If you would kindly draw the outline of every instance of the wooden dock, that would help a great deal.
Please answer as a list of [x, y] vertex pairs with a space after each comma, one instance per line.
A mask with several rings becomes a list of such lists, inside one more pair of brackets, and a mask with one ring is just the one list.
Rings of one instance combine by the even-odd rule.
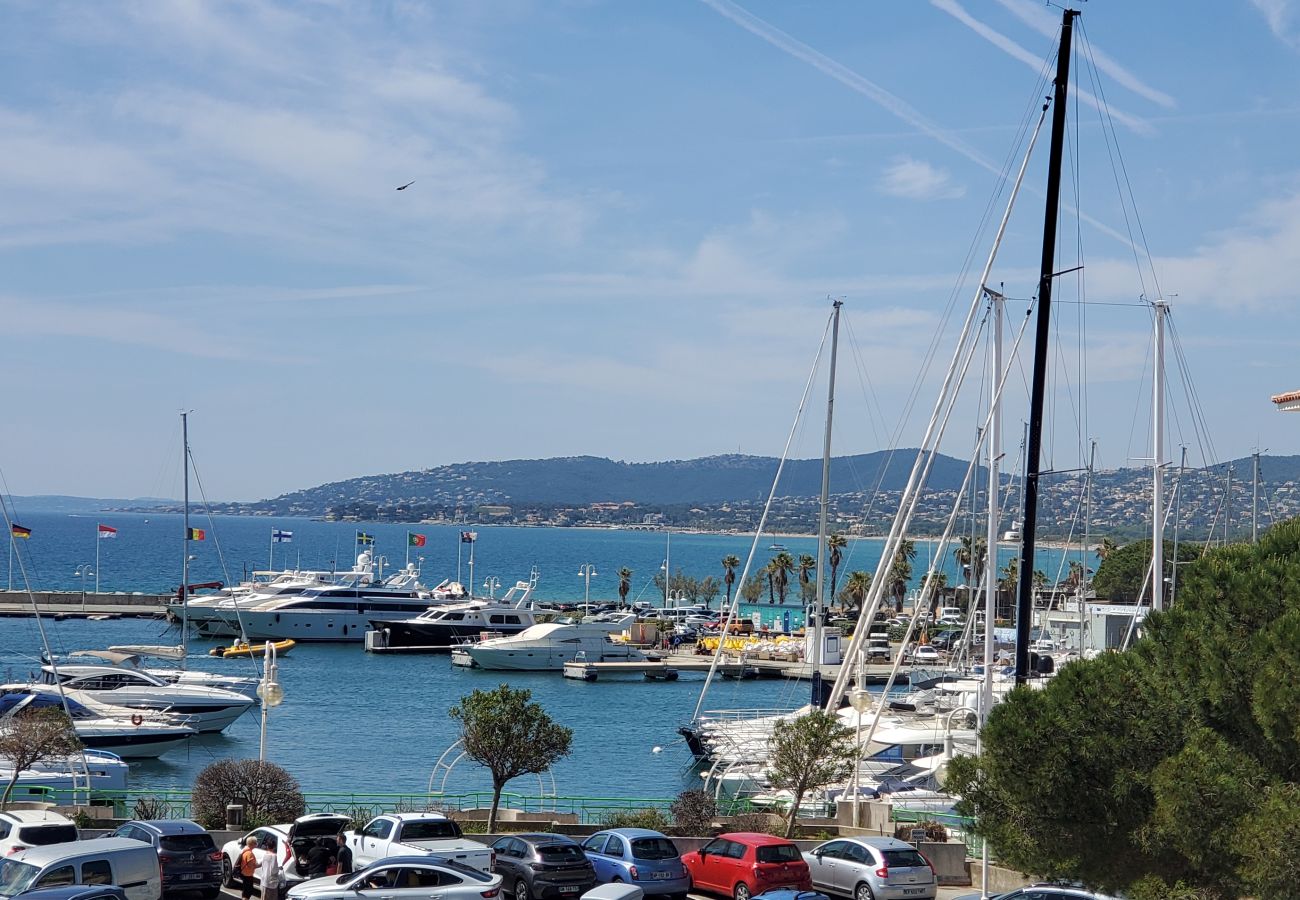
[[[683, 672], [706, 674], [712, 666], [712, 657], [676, 654], [660, 660], [603, 662], [573, 661], [565, 664], [563, 672], [565, 678], [597, 682], [601, 676], [640, 675], [647, 680], [674, 681]], [[823, 681], [829, 683], [837, 678], [841, 668], [838, 664], [815, 666], [799, 661], [729, 658], [717, 665], [717, 674], [732, 679], [776, 678], [811, 680], [818, 671]], [[887, 683], [890, 666], [872, 665], [864, 668], [863, 679], [866, 684], [873, 685]], [[907, 666], [900, 670], [900, 682], [906, 683]]]

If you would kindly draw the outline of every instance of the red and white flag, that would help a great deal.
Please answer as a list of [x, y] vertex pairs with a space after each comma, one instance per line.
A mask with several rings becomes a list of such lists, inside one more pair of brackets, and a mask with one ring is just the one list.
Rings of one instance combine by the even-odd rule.
[[98, 539], [115, 539], [117, 536], [117, 529], [113, 527], [101, 524], [98, 524]]

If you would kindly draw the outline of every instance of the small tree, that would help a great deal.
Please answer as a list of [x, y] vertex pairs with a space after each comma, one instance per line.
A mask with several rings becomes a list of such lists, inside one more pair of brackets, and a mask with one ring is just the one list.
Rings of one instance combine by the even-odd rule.
[[851, 729], [842, 725], [837, 717], [822, 710], [814, 710], [809, 714], [777, 724], [769, 741], [769, 781], [776, 790], [790, 790], [793, 796], [785, 834], [788, 839], [794, 834], [800, 805], [807, 793], [843, 780], [850, 774], [856, 750], [853, 744]]
[[306, 813], [306, 803], [297, 781], [287, 770], [273, 763], [251, 759], [225, 759], [211, 764], [198, 773], [191, 794], [191, 812], [193, 819], [209, 829], [224, 826], [227, 804], [239, 804], [244, 807], [246, 824], [253, 826], [292, 821]]
[[712, 823], [717, 814], [717, 806], [713, 798], [703, 790], [691, 789], [680, 792], [670, 808], [675, 833], [684, 836], [705, 836], [712, 833]]
[[0, 721], [0, 757], [13, 766], [13, 773], [0, 798], [0, 809], [5, 809], [21, 772], [44, 760], [71, 755], [80, 752], [82, 745], [68, 716], [59, 708], [44, 708], [23, 711], [12, 717]]
[[487, 833], [494, 833], [501, 792], [509, 781], [519, 776], [544, 772], [570, 752], [573, 731], [554, 722], [539, 704], [531, 702], [531, 690], [513, 690], [506, 683], [491, 691], [475, 690], [449, 710], [449, 715], [460, 723], [461, 740], [467, 755], [491, 772], [493, 793], [487, 826]]

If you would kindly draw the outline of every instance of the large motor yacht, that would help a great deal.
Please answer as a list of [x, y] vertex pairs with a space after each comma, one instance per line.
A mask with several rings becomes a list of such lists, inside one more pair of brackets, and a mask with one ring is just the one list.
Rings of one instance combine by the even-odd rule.
[[68, 708], [77, 736], [87, 748], [106, 751], [123, 758], [153, 758], [182, 744], [198, 732], [171, 715], [140, 712], [81, 701], [81, 692], [67, 691], [62, 698], [57, 688], [36, 684], [0, 684], [0, 719], [14, 716], [25, 710], [47, 708]]
[[380, 581], [375, 574], [376, 562], [367, 550], [357, 556], [357, 563], [349, 573], [338, 576], [335, 583], [305, 590], [296, 596], [274, 600], [240, 611], [239, 620], [249, 641], [292, 639], [299, 642], [362, 642], [369, 620], [396, 614], [416, 615], [440, 600], [450, 602], [452, 598], [443, 590], [436, 594], [420, 583], [418, 571], [413, 563]]
[[170, 683], [146, 672], [108, 665], [43, 665], [42, 680], [45, 685], [59, 685], [64, 690], [92, 695], [101, 702], [132, 711], [167, 712], [181, 717], [199, 733], [215, 733], [223, 730], [256, 704], [255, 700], [242, 694], [221, 689]]
[[376, 619], [371, 620], [372, 630], [366, 633], [366, 650], [373, 652], [430, 652], [447, 651], [468, 639], [478, 639], [481, 635], [502, 636], [517, 634], [538, 623], [530, 600], [537, 580], [535, 574], [530, 581], [519, 581], [499, 600], [482, 599], [431, 607], [414, 618]]
[[516, 635], [489, 639], [453, 650], [453, 663], [493, 670], [559, 671], [581, 653], [587, 662], [641, 661], [649, 658], [644, 651], [625, 642], [613, 640], [613, 636], [630, 628], [636, 621], [636, 614], [625, 613], [599, 616], [576, 622], [551, 622], [534, 625]]
[[183, 615], [194, 630], [206, 637], [237, 637], [239, 633], [239, 617], [242, 610], [258, 607], [271, 601], [300, 595], [307, 590], [332, 583], [335, 577], [334, 573], [326, 571], [298, 570], [287, 570], [280, 572], [254, 572], [251, 580], [218, 594], [191, 598], [181, 609], [178, 603], [168, 607], [177, 618]]

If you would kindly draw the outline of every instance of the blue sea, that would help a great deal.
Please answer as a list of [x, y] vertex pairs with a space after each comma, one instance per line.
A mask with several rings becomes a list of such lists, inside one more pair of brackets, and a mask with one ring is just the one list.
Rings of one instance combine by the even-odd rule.
[[[590, 683], [565, 680], [557, 673], [491, 673], [452, 667], [447, 656], [377, 656], [365, 653], [360, 644], [302, 645], [280, 661], [280, 677], [287, 699], [270, 713], [267, 758], [288, 767], [307, 791], [426, 791], [438, 757], [457, 739], [448, 711], [461, 695], [505, 681], [528, 689], [555, 719], [575, 730], [572, 754], [554, 768], [555, 788], [565, 796], [669, 797], [698, 780], [676, 728], [691, 718], [703, 683], [702, 676], [683, 675], [678, 682], [648, 682], [630, 676]], [[191, 525], [206, 529], [205, 541], [192, 543], [191, 581], [233, 581], [270, 564], [272, 528], [293, 532], [292, 543], [275, 544], [273, 567], [346, 568], [352, 564], [357, 530], [375, 536], [374, 553], [392, 567], [405, 564], [409, 533], [426, 535], [425, 547], [409, 549], [430, 584], [458, 575], [468, 584], [468, 545], [460, 542], [460, 527], [232, 517], [192, 517]], [[81, 590], [78, 566], [94, 571], [96, 550], [101, 591], [172, 592], [180, 581], [182, 524], [180, 515], [113, 514], [94, 516], [28, 514], [18, 520], [34, 531], [30, 540], [17, 542], [23, 565], [14, 567], [14, 586], [21, 590], [24, 568], [33, 590]], [[616, 599], [618, 568], [634, 570], [631, 599], [661, 600], [650, 580], [664, 562], [666, 535], [639, 531], [475, 526], [475, 593], [492, 576], [505, 588], [538, 569], [537, 600], [580, 601], [587, 585], [577, 572], [585, 562], [596, 566], [590, 587], [592, 600]], [[257, 756], [260, 720], [251, 712], [221, 735], [205, 736], [154, 761], [132, 764], [132, 787], [186, 789], [199, 769], [219, 758]], [[179, 633], [159, 620], [45, 620], [55, 653], [130, 643], [176, 643]], [[722, 576], [721, 559], [731, 553], [745, 560], [753, 538], [742, 535], [672, 534], [671, 567], [693, 577]], [[766, 681], [718, 681], [712, 688], [704, 708], [792, 708], [807, 701], [807, 683]], [[23, 679], [37, 668], [40, 643], [34, 619], [3, 617], [0, 621], [0, 669], [6, 680]], [[842, 572], [875, 569], [881, 541], [853, 540], [845, 550]], [[205, 655], [212, 642], [192, 643], [192, 666], [255, 675], [249, 660], [216, 660]], [[816, 553], [815, 538], [760, 539], [755, 568], [767, 564], [774, 539], [795, 555]], [[481, 771], [462, 761], [448, 777], [447, 790], [480, 790], [488, 785]], [[766, 620], [802, 625], [801, 609], [762, 602], [745, 611], [760, 610]], [[1040, 567], [1053, 578], [1064, 557], [1062, 550], [1040, 550]], [[933, 545], [918, 541], [915, 571], [924, 572]], [[96, 541], [98, 522], [118, 528], [117, 539]], [[944, 561], [951, 585], [961, 582], [950, 553]], [[525, 778], [513, 788], [536, 794], [540, 785]]]

